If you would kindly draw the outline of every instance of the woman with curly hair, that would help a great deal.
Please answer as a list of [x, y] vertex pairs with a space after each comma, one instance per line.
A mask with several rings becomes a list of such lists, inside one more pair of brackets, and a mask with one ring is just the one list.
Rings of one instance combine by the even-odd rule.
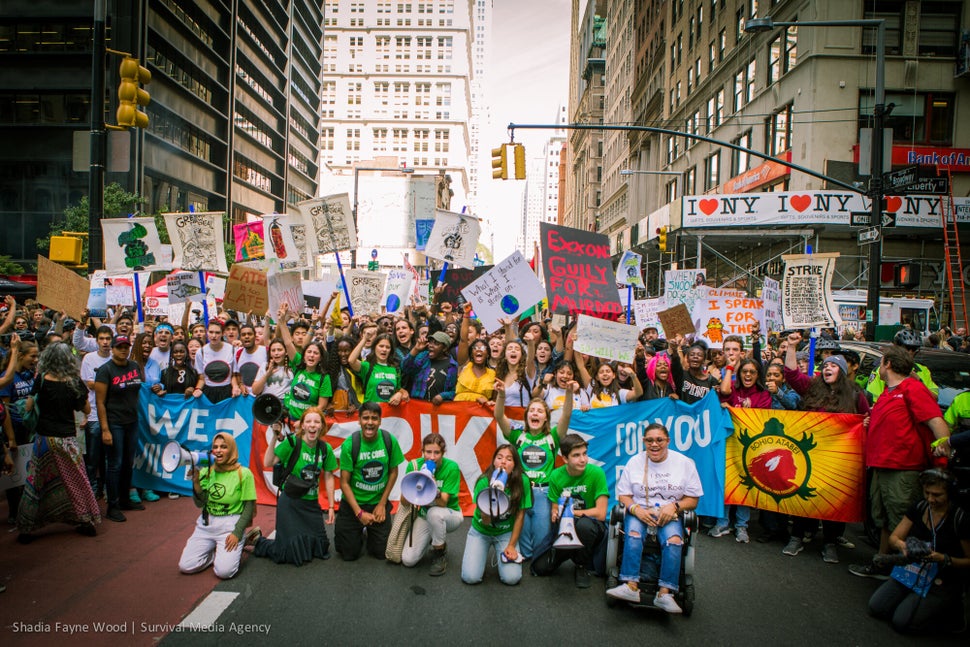
[[[368, 325], [363, 328], [361, 339], [348, 358], [348, 364], [351, 370], [359, 376], [363, 385], [365, 402], [386, 402], [395, 407], [408, 399], [408, 393], [401, 385], [401, 372], [397, 364], [397, 359], [393, 353], [393, 344], [391, 335], [385, 333], [377, 334], [378, 328], [373, 325]], [[367, 360], [363, 361], [360, 358], [365, 345], [371, 349]]]
[[518, 340], [509, 340], [506, 344], [500, 357], [496, 371], [496, 379], [503, 382], [505, 387], [505, 400], [506, 406], [527, 407], [531, 399], [531, 388], [526, 374], [527, 354], [527, 348], [524, 343]]
[[100, 510], [88, 480], [82, 452], [77, 439], [75, 412], [89, 413], [88, 390], [80, 377], [79, 368], [70, 347], [63, 343], [54, 343], [45, 349], [39, 359], [39, 376], [32, 389], [33, 406], [39, 408], [37, 434], [33, 442], [34, 456], [29, 464], [26, 486], [17, 517], [18, 539], [19, 543], [28, 543], [34, 539], [34, 532], [49, 522], [62, 522], [74, 525], [79, 533], [88, 536], [96, 536], [95, 524], [101, 521]]

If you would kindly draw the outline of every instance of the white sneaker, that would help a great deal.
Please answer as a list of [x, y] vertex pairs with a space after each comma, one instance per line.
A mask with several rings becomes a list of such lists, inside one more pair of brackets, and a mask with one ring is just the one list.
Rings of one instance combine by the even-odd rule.
[[673, 595], [669, 593], [665, 594], [658, 594], [654, 600], [654, 606], [670, 614], [681, 614], [684, 612], [675, 600]]
[[634, 588], [628, 583], [624, 582], [606, 591], [607, 595], [613, 598], [635, 603], [640, 603], [640, 594], [639, 590]]

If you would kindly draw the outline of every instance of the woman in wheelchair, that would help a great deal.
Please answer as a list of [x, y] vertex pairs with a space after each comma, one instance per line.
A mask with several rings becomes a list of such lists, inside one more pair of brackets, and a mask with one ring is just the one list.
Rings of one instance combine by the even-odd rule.
[[669, 613], [683, 613], [672, 593], [678, 591], [684, 532], [679, 512], [695, 509], [703, 492], [700, 479], [694, 463], [690, 458], [669, 449], [669, 433], [664, 425], [655, 422], [645, 429], [643, 441], [646, 449], [630, 459], [616, 485], [617, 498], [627, 511], [624, 522], [624, 544], [618, 585], [606, 591], [610, 597], [636, 603], [640, 603], [639, 578], [645, 535], [656, 534], [661, 547], [659, 586], [653, 605]]

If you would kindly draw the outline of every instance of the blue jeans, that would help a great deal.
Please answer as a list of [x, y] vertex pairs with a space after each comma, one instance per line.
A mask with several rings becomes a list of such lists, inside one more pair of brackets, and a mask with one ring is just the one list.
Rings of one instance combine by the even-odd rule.
[[717, 526], [730, 526], [729, 511], [730, 507], [734, 507], [735, 511], [735, 524], [736, 528], [747, 528], [751, 514], [751, 508], [746, 506], [737, 505], [735, 506], [726, 506], [725, 511], [728, 516], [724, 518], [719, 518], [716, 523]]
[[534, 551], [550, 532], [551, 524], [551, 503], [548, 498], [548, 485], [536, 486], [535, 484], [532, 488], [532, 508], [525, 511], [518, 549], [524, 558], [529, 559], [534, 556]]
[[[676, 592], [679, 588], [679, 575], [682, 551], [682, 544], [674, 544], [669, 541], [673, 536], [683, 538], [684, 534], [682, 523], [678, 518], [657, 529], [658, 541], [661, 546], [661, 563], [658, 585]], [[619, 577], [621, 581], [639, 581], [642, 556], [647, 526], [633, 514], [629, 513], [625, 516], [624, 526], [625, 532], [623, 554]]]
[[122, 503], [127, 504], [129, 500], [128, 494], [131, 487], [134, 454], [136, 449], [137, 421], [126, 424], [109, 424], [109, 430], [112, 436], [112, 445], [106, 445], [105, 449], [107, 465], [105, 478], [108, 506], [117, 507]]
[[104, 447], [102, 442], [100, 422], [88, 420], [85, 426], [85, 454], [84, 459], [87, 476], [92, 489], [97, 493], [100, 478], [103, 484], [106, 475]]
[[511, 532], [495, 536], [482, 534], [473, 527], [469, 529], [462, 561], [461, 576], [462, 581], [467, 584], [477, 584], [482, 581], [488, 557], [489, 547], [494, 547], [498, 565], [498, 571], [500, 579], [505, 585], [517, 585], [522, 575], [522, 565], [517, 563], [506, 563], [501, 559], [501, 555], [509, 543]]

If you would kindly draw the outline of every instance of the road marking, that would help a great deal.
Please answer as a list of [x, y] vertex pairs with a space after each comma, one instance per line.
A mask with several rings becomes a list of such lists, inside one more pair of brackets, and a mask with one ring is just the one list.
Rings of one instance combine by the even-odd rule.
[[213, 591], [187, 616], [180, 622], [179, 627], [186, 628], [204, 626], [212, 626], [240, 593], [236, 592]]

